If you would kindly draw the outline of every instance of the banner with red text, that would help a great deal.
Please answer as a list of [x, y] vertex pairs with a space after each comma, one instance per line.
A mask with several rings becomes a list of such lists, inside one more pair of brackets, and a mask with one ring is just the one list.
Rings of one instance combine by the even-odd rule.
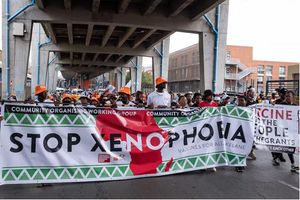
[[2, 110], [4, 118], [1, 124], [0, 147], [0, 184], [46, 183], [99, 181], [127, 179], [152, 176], [159, 176], [226, 165], [231, 166], [246, 166], [246, 158], [252, 147], [254, 130], [251, 109], [229, 106], [217, 108], [186, 110], [150, 110], [140, 109], [132, 110], [70, 107], [55, 107], [5, 104]]
[[276, 104], [277, 105], [265, 104], [258, 104], [251, 107], [254, 109], [255, 117], [254, 122], [255, 122], [254, 126], [255, 130], [254, 135], [254, 139], [256, 146], [260, 149], [268, 150], [274, 152], [295, 153], [299, 153], [299, 107], [297, 106], [282, 105]]

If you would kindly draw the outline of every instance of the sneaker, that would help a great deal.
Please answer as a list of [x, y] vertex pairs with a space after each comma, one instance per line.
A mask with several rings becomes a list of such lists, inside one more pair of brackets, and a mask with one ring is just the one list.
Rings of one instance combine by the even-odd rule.
[[215, 167], [211, 168], [212, 172], [216, 172], [217, 171]]
[[275, 166], [279, 166], [280, 164], [279, 159], [278, 161], [278, 157], [277, 159], [273, 159], [272, 163], [274, 167]]
[[291, 168], [291, 172], [295, 172], [299, 171], [299, 167], [297, 166], [292, 165]]
[[236, 171], [241, 173], [242, 172], [244, 171], [244, 167], [235, 167]]

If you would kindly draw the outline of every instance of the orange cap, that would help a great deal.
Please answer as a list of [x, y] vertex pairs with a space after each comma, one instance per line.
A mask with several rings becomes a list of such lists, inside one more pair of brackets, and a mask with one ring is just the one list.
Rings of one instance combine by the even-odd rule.
[[71, 95], [66, 93], [63, 95], [62, 101], [63, 101], [67, 98], [69, 98], [72, 102], [73, 99]]
[[42, 85], [37, 85], [35, 88], [35, 93], [33, 94], [37, 95], [43, 92], [47, 91], [46, 87]]
[[167, 83], [167, 82], [164, 78], [160, 77], [157, 77], [155, 81], [157, 86], [158, 85], [159, 85], [163, 83]]
[[95, 102], [99, 103], [98, 99], [96, 97], [92, 97], [91, 100], [92, 101], [97, 101]]
[[132, 94], [130, 92], [130, 88], [128, 87], [122, 87], [119, 91], [119, 93], [123, 93], [128, 95]]

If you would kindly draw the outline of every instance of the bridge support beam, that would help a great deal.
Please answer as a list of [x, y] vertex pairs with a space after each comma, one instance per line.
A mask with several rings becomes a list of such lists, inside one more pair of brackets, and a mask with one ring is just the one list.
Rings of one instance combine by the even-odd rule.
[[135, 57], [132, 61], [132, 65], [134, 65], [130, 68], [131, 78], [131, 92], [134, 93], [139, 90], [141, 90], [142, 78], [142, 57]]
[[[199, 53], [200, 75], [200, 89], [203, 94], [205, 89], [209, 89], [213, 90], [214, 74], [215, 72], [215, 91], [213, 92], [219, 93], [224, 91], [224, 75], [226, 52], [225, 50], [227, 34], [228, 16], [228, 8], [229, 4], [227, 0], [224, 3], [220, 5], [219, 22], [219, 28], [217, 29], [218, 35], [218, 41], [217, 50], [215, 53], [216, 45], [216, 35], [213, 31], [207, 32], [203, 32], [199, 33]], [[215, 21], [213, 25], [215, 29], [216, 26], [216, 19], [217, 15], [215, 15], [216, 9], [209, 12], [208, 17], [211, 21]], [[217, 65], [214, 72], [214, 59], [216, 55], [217, 61], [216, 59]]]
[[51, 63], [48, 67], [48, 68], [47, 85], [48, 89], [50, 92], [54, 92], [56, 89], [58, 77], [58, 69], [59, 65], [54, 64], [56, 63]]
[[160, 76], [161, 76], [165, 79], [168, 80], [168, 75], [169, 57], [169, 51], [170, 39], [169, 37], [167, 38], [154, 47], [154, 51], [156, 52], [156, 57], [155, 55], [152, 59], [153, 79], [154, 83], [153, 85], [155, 90], [155, 79]]
[[[25, 100], [25, 89], [27, 77], [28, 65], [30, 48], [32, 28], [32, 20], [16, 20], [9, 24], [9, 41], [6, 33], [6, 26], [3, 26], [3, 34], [2, 38], [3, 52], [2, 82], [2, 96], [4, 99], [13, 93], [16, 94], [18, 100]], [[4, 16], [2, 19], [4, 23], [6, 20]]]
[[116, 83], [116, 87], [118, 91], [121, 87], [122, 87], [126, 85], [126, 77], [127, 73], [126, 75], [127, 68], [125, 67], [119, 67], [121, 68], [117, 68], [116, 71], [116, 78], [117, 76]]

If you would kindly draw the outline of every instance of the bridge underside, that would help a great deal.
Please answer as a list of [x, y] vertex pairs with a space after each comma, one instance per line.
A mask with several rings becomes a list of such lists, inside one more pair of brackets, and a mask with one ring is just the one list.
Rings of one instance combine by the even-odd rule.
[[[140, 0], [36, 0], [35, 5], [29, 8], [19, 15], [13, 22], [25, 23], [25, 27], [29, 24], [24, 37], [19, 41], [27, 42], [31, 42], [31, 34], [33, 39], [41, 35], [32, 31], [32, 24], [37, 23], [41, 24], [43, 31], [47, 37], [51, 39], [51, 44], [47, 44], [38, 49], [41, 53], [41, 59], [35, 62], [43, 63], [43, 58], [47, 66], [49, 58], [49, 54], [53, 52], [55, 56], [55, 65], [66, 77], [73, 73], [84, 74], [90, 79], [119, 67], [137, 67], [131, 62], [135, 57], [145, 56], [152, 57], [154, 65], [164, 65], [167, 67], [168, 61], [162, 61], [168, 59], [169, 44], [163, 45], [162, 41], [170, 36], [174, 32], [179, 31], [193, 33], [210, 32], [210, 29], [201, 17], [226, 0], [150, 0], [148, 1]], [[27, 4], [29, 0], [10, 0], [11, 14]], [[23, 59], [28, 61], [29, 52]], [[5, 11], [5, 2], [3, 1], [3, 10]], [[214, 20], [214, 12], [210, 17]], [[11, 38], [16, 36], [10, 33]], [[14, 45], [11, 41], [9, 46]], [[15, 57], [9, 59], [13, 61]], [[160, 72], [155, 72], [156, 76]], [[159, 75], [163, 75], [161, 71]]]
[[64, 70], [74, 70], [78, 72], [92, 74], [95, 78], [97, 71], [97, 75], [120, 66], [125, 66], [134, 56], [153, 56], [152, 50], [155, 45], [176, 31], [198, 32], [202, 29], [198, 26], [193, 27], [192, 24], [199, 24], [199, 18], [224, 0], [176, 0], [155, 0], [151, 1], [137, 0], [66, 0], [62, 1], [44, 0], [38, 0], [37, 4], [40, 12], [46, 12], [47, 16], [43, 16], [43, 20], [35, 19], [33, 13], [31, 17], [41, 23], [47, 35], [51, 38], [53, 43], [64, 47], [53, 50], [58, 55], [59, 59], [57, 63], [61, 65]]

